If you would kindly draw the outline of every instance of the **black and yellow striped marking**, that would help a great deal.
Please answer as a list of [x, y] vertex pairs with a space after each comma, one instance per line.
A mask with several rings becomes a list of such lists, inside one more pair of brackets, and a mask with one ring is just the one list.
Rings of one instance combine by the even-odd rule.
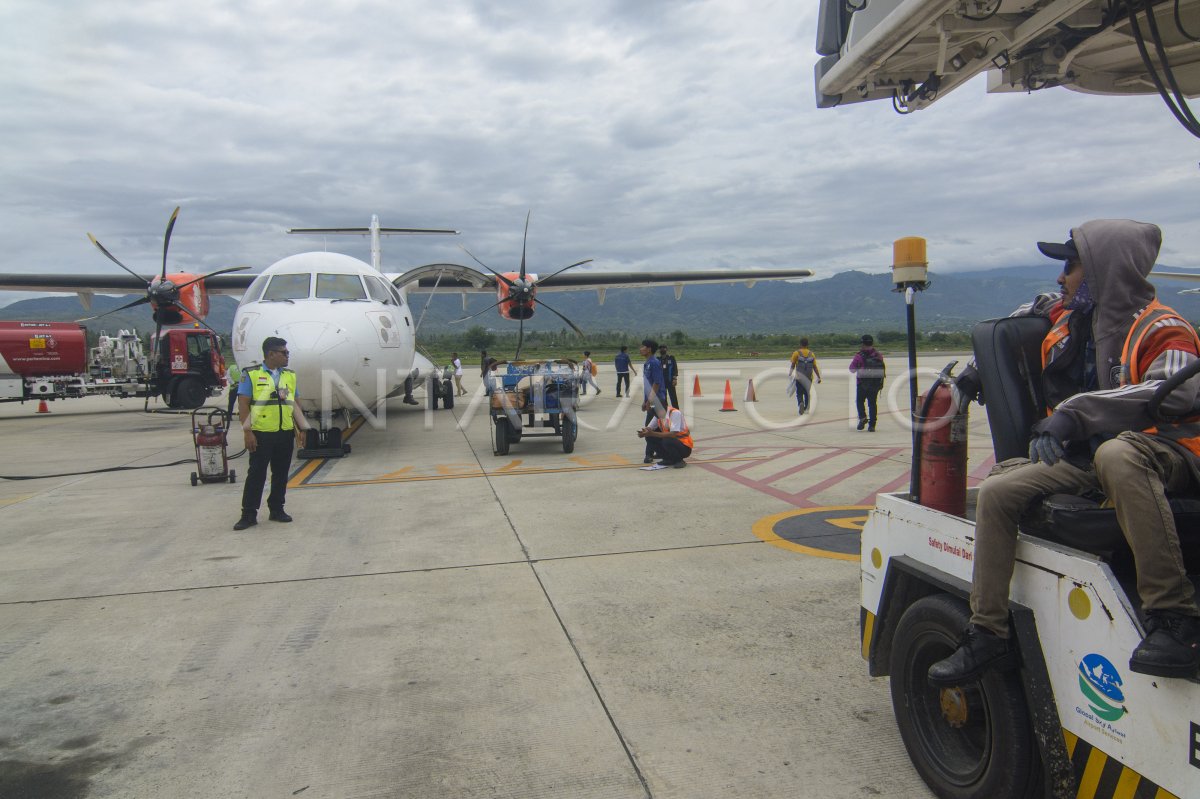
[[1176, 795], [1159, 786], [1074, 734], [1064, 729], [1063, 733], [1067, 748], [1078, 783], [1077, 799], [1180, 799]]

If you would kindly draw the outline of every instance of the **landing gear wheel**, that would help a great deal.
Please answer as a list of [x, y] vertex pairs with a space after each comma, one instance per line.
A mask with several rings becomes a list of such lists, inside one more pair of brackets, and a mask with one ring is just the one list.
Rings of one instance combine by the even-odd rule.
[[451, 380], [447, 379], [441, 383], [443, 400], [443, 407], [447, 410], [453, 409], [455, 402], [455, 390]]
[[440, 381], [430, 376], [428, 383], [428, 393], [431, 410], [437, 410], [439, 406], [439, 401], [441, 398]]
[[951, 654], [970, 617], [965, 602], [945, 593], [922, 598], [908, 608], [897, 626], [890, 662], [892, 702], [899, 730], [914, 766], [931, 789], [942, 799], [1035, 799], [1042, 796], [1042, 774], [1041, 763], [1018, 670], [986, 673], [979, 681], [950, 689], [936, 689], [927, 683], [928, 667]]
[[562, 416], [561, 432], [562, 446], [564, 453], [572, 453], [575, 447], [575, 443], [577, 436], [577, 420], [572, 419]]
[[510, 424], [506, 418], [497, 418], [495, 421], [495, 434], [494, 455], [507, 455], [509, 451], [509, 433], [511, 429]]

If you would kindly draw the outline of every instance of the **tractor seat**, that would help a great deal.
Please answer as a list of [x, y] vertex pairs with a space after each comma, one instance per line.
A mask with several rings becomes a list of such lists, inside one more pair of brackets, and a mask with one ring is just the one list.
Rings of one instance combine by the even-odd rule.
[[[1034, 503], [1022, 518], [1019, 526], [1020, 532], [1095, 554], [1109, 562], [1129, 554], [1129, 548], [1118, 523], [1114, 509], [1102, 506], [1103, 496], [1079, 496], [1064, 494], [1055, 494]], [[1200, 572], [1200, 498], [1192, 496], [1173, 496], [1168, 498], [1189, 573]]]

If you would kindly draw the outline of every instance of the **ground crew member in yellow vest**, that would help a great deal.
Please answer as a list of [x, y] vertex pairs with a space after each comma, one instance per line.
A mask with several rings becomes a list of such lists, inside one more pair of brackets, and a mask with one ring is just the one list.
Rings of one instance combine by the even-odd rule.
[[231, 423], [233, 414], [237, 404], [237, 400], [239, 387], [242, 377], [241, 371], [236, 362], [231, 359], [227, 372], [228, 399], [227, 412]]
[[233, 529], [238, 532], [257, 524], [257, 514], [265, 485], [268, 466], [271, 472], [271, 488], [267, 501], [270, 521], [291, 522], [293, 518], [284, 511], [285, 494], [295, 437], [309, 428], [297, 403], [296, 374], [287, 368], [289, 354], [286, 341], [277, 337], [269, 337], [263, 341], [263, 363], [246, 368], [238, 389], [239, 417], [244, 434], [245, 447], [249, 454], [249, 468], [244, 484], [241, 516]]

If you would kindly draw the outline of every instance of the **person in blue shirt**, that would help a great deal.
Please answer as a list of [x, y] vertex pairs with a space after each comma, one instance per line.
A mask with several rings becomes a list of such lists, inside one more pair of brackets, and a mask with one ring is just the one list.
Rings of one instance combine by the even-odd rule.
[[627, 346], [622, 345], [618, 354], [615, 358], [614, 366], [617, 376], [616, 397], [621, 398], [622, 384], [624, 385], [626, 397], [631, 395], [630, 384], [630, 371], [637, 377], [637, 371], [633, 369]]
[[676, 392], [676, 384], [678, 376], [678, 366], [677, 361], [674, 356], [669, 354], [666, 345], [660, 345], [658, 349], [658, 358], [663, 368], [665, 385], [665, 389], [669, 397], [670, 403], [672, 407], [678, 408], [679, 404]]
[[643, 394], [644, 398], [642, 409], [647, 413], [644, 425], [648, 426], [653, 419], [657, 418], [658, 412], [667, 407], [667, 393], [663, 369], [661, 363], [655, 354], [658, 348], [658, 343], [650, 338], [642, 341], [639, 351], [642, 356], [646, 358], [643, 367]]

